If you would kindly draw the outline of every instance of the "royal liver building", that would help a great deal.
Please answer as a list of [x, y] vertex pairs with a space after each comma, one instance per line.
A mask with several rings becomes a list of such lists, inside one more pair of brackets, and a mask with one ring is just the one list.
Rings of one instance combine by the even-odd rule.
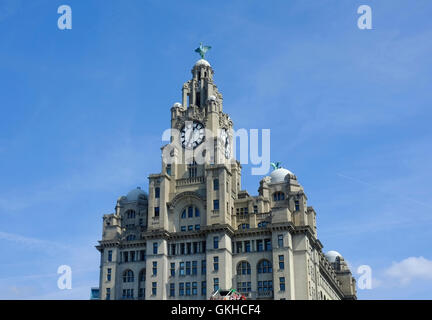
[[[119, 198], [114, 213], [104, 215], [102, 239], [97, 247], [101, 254], [100, 271], [100, 299], [209, 299], [216, 290], [233, 288], [252, 299], [356, 299], [355, 280], [342, 256], [333, 250], [324, 255], [323, 246], [317, 237], [316, 214], [313, 208], [307, 205], [307, 198], [295, 175], [287, 169], [276, 167], [269, 176], [263, 177], [256, 196], [249, 195], [247, 191], [241, 189], [241, 167], [239, 162], [232, 159], [233, 120], [222, 109], [222, 96], [213, 80], [214, 72], [208, 61], [201, 59], [192, 67], [192, 79], [184, 83], [182, 90], [182, 103], [175, 103], [171, 109], [171, 142], [162, 147], [162, 161], [161, 172], [149, 175], [149, 193], [138, 188]], [[207, 150], [210, 141], [213, 149]]]

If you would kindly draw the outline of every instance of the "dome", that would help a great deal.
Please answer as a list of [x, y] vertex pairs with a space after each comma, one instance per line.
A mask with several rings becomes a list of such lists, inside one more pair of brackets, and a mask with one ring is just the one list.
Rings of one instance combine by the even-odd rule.
[[332, 263], [336, 262], [336, 258], [338, 257], [343, 258], [341, 254], [336, 251], [328, 251], [325, 255], [328, 260]]
[[147, 198], [147, 194], [139, 187], [137, 187], [137, 188], [130, 191], [127, 195], [127, 201], [137, 201], [140, 196], [144, 196], [146, 200]]
[[271, 182], [272, 183], [280, 183], [285, 181], [285, 178], [288, 174], [293, 175], [293, 173], [288, 170], [284, 168], [280, 168], [275, 170], [270, 174]]
[[195, 66], [206, 66], [210, 67], [210, 65], [208, 61], [204, 59], [202, 59], [198, 60], [195, 64]]

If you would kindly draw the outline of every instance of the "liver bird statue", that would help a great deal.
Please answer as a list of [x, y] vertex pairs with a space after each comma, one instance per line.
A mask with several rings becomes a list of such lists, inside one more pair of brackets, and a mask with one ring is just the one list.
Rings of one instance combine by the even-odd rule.
[[283, 163], [279, 162], [272, 162], [270, 163], [273, 169], [274, 170], [282, 168], [281, 165]]
[[205, 59], [205, 55], [207, 52], [207, 51], [211, 49], [211, 46], [203, 46], [202, 42], [201, 42], [199, 47], [196, 50], [195, 48], [195, 52], [199, 53], [202, 59]]

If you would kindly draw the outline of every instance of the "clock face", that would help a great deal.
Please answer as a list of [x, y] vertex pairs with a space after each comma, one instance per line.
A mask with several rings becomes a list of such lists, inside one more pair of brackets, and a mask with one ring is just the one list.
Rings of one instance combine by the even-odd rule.
[[185, 126], [182, 128], [181, 133], [181, 141], [183, 148], [192, 149], [196, 148], [196, 147], [204, 141], [205, 136], [205, 132], [204, 127], [200, 122], [194, 121], [192, 122], [186, 122]]
[[224, 150], [225, 157], [228, 159], [230, 158], [230, 142], [228, 134], [226, 129], [222, 129], [220, 135], [220, 136]]

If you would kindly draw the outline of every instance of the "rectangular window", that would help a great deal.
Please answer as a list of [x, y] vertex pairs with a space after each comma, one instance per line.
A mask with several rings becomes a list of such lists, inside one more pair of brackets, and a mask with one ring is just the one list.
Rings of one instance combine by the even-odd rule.
[[167, 164], [166, 169], [166, 171], [167, 175], [171, 176], [171, 164]]
[[283, 255], [279, 255], [279, 268], [280, 270], [284, 270], [284, 257]]
[[254, 205], [253, 209], [254, 207], [254, 213], [258, 213], [258, 206]]
[[280, 291], [285, 291], [285, 277], [281, 277], [279, 278], [280, 286]]
[[190, 296], [191, 294], [191, 284], [192, 283], [188, 282], [186, 284], [186, 296]]
[[171, 263], [170, 273], [172, 277], [173, 276], [174, 278], [175, 274], [175, 263]]
[[160, 198], [160, 189], [161, 188], [157, 187], [155, 189], [155, 198]]
[[237, 253], [242, 253], [243, 249], [242, 251], [242, 242], [240, 241], [239, 240], [236, 244], [237, 249]]
[[219, 179], [214, 179], [213, 182], [213, 186], [214, 190], [219, 190]]
[[215, 210], [219, 210], [219, 200], [213, 200], [213, 209]]
[[261, 240], [257, 240], [257, 251], [259, 252], [263, 251], [263, 241]]
[[185, 274], [185, 264], [184, 262], [180, 262], [179, 270], [179, 274], [180, 276], [184, 276]]
[[198, 224], [196, 225], [195, 226], [195, 230], [200, 230], [200, 225]]
[[181, 226], [181, 232], [185, 232], [186, 230], [186, 226]]
[[186, 263], [186, 275], [190, 275], [191, 273], [191, 263], [192, 262], [188, 261]]
[[202, 281], [201, 286], [201, 295], [206, 296], [206, 281]]
[[176, 244], [172, 244], [171, 247], [171, 253], [172, 255], [176, 255]]
[[206, 260], [202, 260], [201, 268], [203, 276], [204, 275], [206, 274]]
[[250, 241], [245, 241], [245, 252], [251, 252], [251, 250]]
[[159, 207], [155, 207], [154, 210], [154, 215], [155, 217], [159, 217]]
[[171, 283], [173, 284], [170, 284], [170, 297], [174, 297], [175, 295], [175, 283]]
[[152, 282], [152, 295], [156, 295], [157, 293], [157, 284], [156, 282]]
[[218, 238], [217, 236], [213, 238], [214, 248], [214, 249], [218, 249], [219, 247], [219, 236]]
[[106, 300], [110, 300], [110, 298], [111, 288], [106, 288]]
[[153, 254], [157, 254], [158, 252], [158, 243], [156, 242], [154, 243], [153, 244]]
[[125, 262], [129, 262], [129, 255], [127, 251], [125, 252], [123, 252], [123, 261]]
[[214, 291], [220, 290], [219, 289], [219, 278], [214, 278]]
[[200, 216], [200, 212], [198, 208], [195, 208], [195, 217], [199, 217]]
[[266, 251], [270, 251], [272, 250], [271, 239], [265, 239], [265, 249]]
[[188, 216], [189, 218], [193, 217], [193, 207], [191, 206], [189, 207], [188, 208]]
[[295, 211], [299, 211], [300, 209], [299, 201], [297, 199], [295, 202]]
[[214, 271], [218, 271], [219, 269], [219, 263], [218, 263], [219, 261], [218, 256], [216, 256], [213, 258], [214, 262], [213, 263], [214, 267]]
[[192, 275], [197, 275], [197, 261], [192, 261]]
[[152, 267], [153, 276], [156, 276], [157, 274], [157, 262], [153, 262], [153, 269]]
[[108, 253], [108, 262], [111, 262], [112, 260], [112, 250], [109, 250]]
[[184, 296], [184, 283], [179, 283], [179, 296]]
[[111, 281], [111, 268], [108, 268], [107, 271], [107, 281]]
[[192, 295], [195, 296], [197, 295], [197, 282], [192, 282]]
[[185, 254], [185, 245], [186, 244], [182, 243], [180, 245], [180, 254], [183, 255]]
[[283, 235], [278, 235], [278, 247], [281, 248], [283, 247]]
[[193, 225], [189, 225], [188, 227], [188, 231], [192, 231], [193, 229]]
[[191, 243], [189, 242], [185, 245], [187, 245], [187, 254], [191, 254]]
[[192, 250], [193, 248], [192, 252], [193, 254], [198, 253], [198, 242], [193, 242]]
[[205, 253], [206, 251], [206, 241], [203, 241], [202, 244], [202, 253]]

